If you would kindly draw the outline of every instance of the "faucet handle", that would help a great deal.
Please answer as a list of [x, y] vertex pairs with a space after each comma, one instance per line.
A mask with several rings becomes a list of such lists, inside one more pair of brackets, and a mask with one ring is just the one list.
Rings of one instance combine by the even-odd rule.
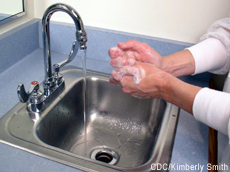
[[61, 66], [59, 64], [55, 64], [53, 65], [54, 71], [55, 71], [53, 75], [55, 83], [57, 84], [55, 85], [60, 85], [63, 81], [63, 75], [59, 73], [60, 69]]
[[33, 92], [37, 92], [39, 89], [39, 85], [38, 81], [32, 81], [31, 84], [30, 88], [28, 92], [25, 91], [25, 88], [23, 84], [19, 84], [17, 88], [17, 92], [19, 100], [23, 103], [26, 103], [28, 100], [30, 96]]
[[79, 43], [78, 45], [76, 40], [75, 40], [72, 45], [72, 50], [71, 48], [70, 54], [69, 54], [67, 59], [59, 63], [53, 65], [53, 67], [55, 71], [55, 72], [59, 72], [61, 68], [72, 61], [75, 57], [77, 53], [79, 48]]

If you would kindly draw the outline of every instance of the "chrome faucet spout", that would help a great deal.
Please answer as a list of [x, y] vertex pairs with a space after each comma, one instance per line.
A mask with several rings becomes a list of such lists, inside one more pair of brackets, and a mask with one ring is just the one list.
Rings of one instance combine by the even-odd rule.
[[[75, 24], [76, 30], [76, 38], [77, 42], [74, 46], [71, 51], [75, 51], [70, 54], [71, 55], [68, 59], [73, 59], [77, 52], [79, 48], [83, 50], [87, 48], [86, 44], [87, 40], [87, 35], [81, 18], [79, 14], [71, 7], [67, 5], [58, 3], [51, 6], [45, 11], [42, 21], [43, 35], [43, 40], [44, 56], [45, 76], [45, 83], [48, 85], [52, 85], [53, 82], [52, 71], [51, 53], [50, 46], [50, 34], [49, 25], [51, 16], [56, 12], [61, 11], [67, 13], [73, 20]], [[71, 61], [66, 60], [69, 62]]]
[[[87, 35], [83, 23], [79, 14], [71, 7], [67, 5], [63, 4], [54, 4], [46, 10], [42, 19], [43, 44], [44, 62], [45, 74], [45, 78], [43, 82], [43, 92], [39, 89], [39, 85], [37, 81], [32, 81], [30, 90], [27, 93], [23, 84], [19, 84], [17, 90], [18, 95], [19, 99], [22, 103], [27, 103], [27, 111], [34, 113], [38, 113], [42, 111], [64, 90], [65, 86], [65, 80], [60, 72], [60, 68], [71, 62], [75, 57], [79, 49], [84, 50], [86, 49]], [[55, 72], [52, 72], [52, 68], [50, 42], [50, 19], [53, 13], [60, 11], [67, 13], [73, 20], [75, 24], [76, 30], [76, 40], [74, 40], [71, 51], [67, 59], [62, 62], [55, 64], [54, 67]]]

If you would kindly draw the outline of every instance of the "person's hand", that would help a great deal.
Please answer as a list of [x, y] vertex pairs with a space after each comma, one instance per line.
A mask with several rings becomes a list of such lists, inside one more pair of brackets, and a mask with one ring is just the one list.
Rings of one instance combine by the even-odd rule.
[[[109, 49], [109, 56], [111, 57], [110, 64], [116, 68], [118, 68], [126, 66], [133, 66], [136, 62], [136, 61], [148, 63], [152, 64], [160, 68], [162, 67], [163, 59], [161, 55], [159, 54], [152, 48], [148, 45], [144, 43], [139, 42], [134, 40], [130, 40], [124, 43], [118, 43], [117, 47], [113, 47]], [[119, 82], [118, 82], [111, 77], [110, 80], [111, 83], [115, 84], [119, 84]]]
[[135, 65], [131, 66], [127, 66], [119, 68], [115, 68], [111, 75], [111, 79], [112, 83], [116, 80], [116, 84], [120, 84], [122, 87], [123, 92], [128, 93], [135, 97], [140, 98], [162, 98], [161, 92], [163, 87], [166, 85], [171, 75], [163, 71], [151, 64], [147, 63], [136, 62]]
[[113, 47], [109, 49], [109, 56], [111, 57], [110, 64], [115, 67], [131, 66], [137, 61], [149, 63], [153, 64], [159, 68], [161, 68], [162, 62], [163, 57], [159, 54], [152, 48], [148, 45], [144, 43], [139, 42], [134, 40], [130, 40], [124, 43], [118, 43], [117, 47]]
[[199, 87], [188, 84], [175, 77], [191, 74], [195, 73], [195, 61], [192, 54], [189, 50], [185, 50], [163, 57], [156, 52], [156, 51], [146, 44], [141, 43], [133, 40], [131, 40], [124, 43], [118, 43], [118, 47], [114, 47], [109, 50], [109, 54], [111, 58], [110, 64], [115, 67], [115, 68], [110, 77], [110, 82], [114, 84], [119, 84], [122, 86], [123, 92], [128, 93], [135, 97], [140, 98], [160, 98], [179, 107], [192, 114], [193, 113], [192, 109], [194, 100], [196, 95], [201, 88]]

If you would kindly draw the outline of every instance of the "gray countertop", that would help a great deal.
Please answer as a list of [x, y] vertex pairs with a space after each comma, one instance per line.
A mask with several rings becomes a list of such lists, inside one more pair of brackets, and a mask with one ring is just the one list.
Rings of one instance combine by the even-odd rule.
[[[1, 44], [0, 45], [0, 98], [0, 117], [7, 113], [11, 108], [19, 102], [17, 96], [16, 90], [19, 83], [24, 83], [27, 90], [31, 81], [36, 80], [40, 82], [44, 79], [43, 51], [39, 46], [40, 25], [33, 21], [25, 27], [20, 29], [20, 34], [17, 30], [14, 35], [8, 33], [0, 37]], [[199, 164], [206, 166], [208, 162], [208, 127], [194, 119], [195, 118], [181, 109], [174, 145], [171, 162], [174, 167], [169, 171], [179, 171], [177, 166], [184, 165], [194, 166]], [[128, 35], [122, 35], [119, 33], [111, 33], [99, 31], [88, 31], [89, 41], [89, 45], [87, 63], [87, 69], [94, 70], [105, 73], [111, 73], [112, 68], [109, 64], [109, 59], [107, 53], [108, 47], [114, 46], [117, 42], [121, 42], [130, 39], [135, 39], [139, 41], [146, 42], [159, 52], [164, 55], [170, 54], [183, 49], [188, 46], [177, 42], [176, 43], [151, 39], [135, 37]], [[42, 171], [47, 172], [57, 171], [64, 172], [80, 171], [78, 170], [67, 166], [29, 153], [25, 151], [0, 143], [0, 156], [1, 160], [0, 167], [0, 172], [20, 172], [25, 171], [38, 172]], [[52, 29], [54, 40], [54, 48], [52, 48], [53, 63], [63, 61], [67, 56], [70, 46], [64, 43], [67, 38], [61, 34], [62, 32], [70, 33], [65, 29], [69, 29], [68, 26], [63, 26], [57, 25], [57, 29]], [[207, 80], [204, 78], [199, 79], [190, 76], [188, 77], [181, 77], [181, 79], [189, 83], [203, 87], [207, 86]], [[77, 57], [70, 65], [81, 66], [81, 57]], [[58, 43], [57, 37], [61, 42], [59, 46]], [[57, 33], [56, 30], [62, 31], [64, 29], [61, 33]], [[71, 26], [70, 30], [74, 32]], [[201, 170], [192, 170], [196, 172]], [[14, 49], [10, 49], [13, 45]], [[207, 172], [207, 169], [202, 170]]]
[[[208, 158], [208, 130], [206, 126], [198, 122], [190, 115], [182, 110], [180, 114], [174, 146], [171, 163], [178, 165], [193, 165], [202, 164], [206, 165]], [[18, 101], [16, 92], [16, 88], [19, 83], [24, 83], [27, 89], [31, 80], [35, 80], [42, 81], [44, 76], [43, 71], [43, 67], [42, 50], [38, 49], [2, 73], [0, 75], [1, 85], [0, 96], [2, 97], [0, 100], [0, 115], [1, 117], [15, 105]], [[32, 171], [36, 172], [45, 171], [49, 172], [53, 171], [57, 172], [58, 171], [62, 172], [65, 171], [79, 171], [79, 170], [57, 163], [12, 147], [1, 143], [0, 146], [0, 155], [1, 161], [0, 170], [8, 172], [23, 171]], [[101, 66], [100, 70], [104, 72], [111, 72], [111, 66], [107, 63], [94, 60], [88, 58], [87, 63], [89, 68], [93, 69], [93, 65], [97, 66]], [[63, 60], [66, 55], [64, 54], [52, 52], [56, 62]], [[70, 64], [79, 66], [81, 62], [81, 58], [79, 57]], [[194, 81], [196, 85], [202, 85], [202, 82]], [[173, 169], [170, 171], [178, 171]]]

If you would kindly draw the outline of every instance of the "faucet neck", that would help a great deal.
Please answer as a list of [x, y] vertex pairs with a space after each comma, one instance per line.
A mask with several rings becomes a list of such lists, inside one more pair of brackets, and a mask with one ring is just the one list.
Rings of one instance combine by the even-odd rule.
[[79, 14], [70, 6], [64, 4], [58, 3], [59, 4], [54, 4], [52, 5], [48, 8], [47, 9], [44, 14], [43, 17], [42, 22], [43, 20], [44, 24], [50, 23], [49, 22], [51, 17], [55, 12], [60, 11], [67, 13], [73, 20], [75, 24], [76, 28], [76, 30], [84, 30], [84, 26], [81, 18]]
[[42, 19], [42, 23], [43, 39], [44, 57], [45, 77], [45, 82], [50, 85], [53, 81], [52, 74], [52, 64], [51, 59], [50, 40], [50, 27], [49, 25], [51, 16], [55, 13], [55, 12], [60, 11], [67, 13], [73, 20], [75, 24], [76, 30], [76, 37], [77, 41], [80, 46], [80, 49], [86, 49], [86, 45], [87, 37], [84, 27], [83, 23], [79, 14], [71, 7], [67, 5], [63, 4], [55, 4], [51, 6], [46, 10]]

